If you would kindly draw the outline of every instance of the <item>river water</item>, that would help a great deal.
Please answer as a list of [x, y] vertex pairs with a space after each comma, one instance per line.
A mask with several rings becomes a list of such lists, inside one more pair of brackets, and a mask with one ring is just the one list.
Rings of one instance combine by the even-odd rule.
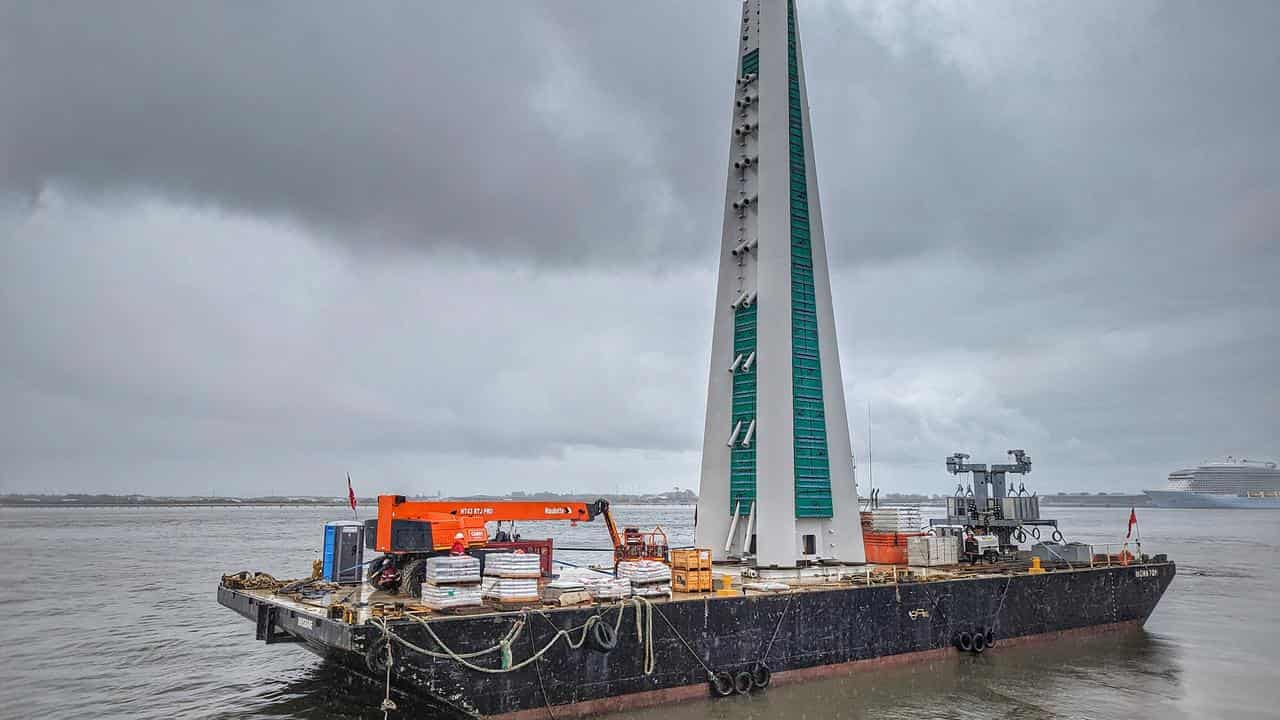
[[[215, 589], [220, 574], [243, 569], [263, 570], [282, 578], [306, 575], [320, 548], [322, 521], [345, 518], [341, 508], [82, 508], [0, 509], [0, 545], [8, 554], [6, 581], [0, 583], [0, 718], [380, 718], [380, 694], [346, 687], [319, 658], [296, 645], [254, 642], [252, 624], [216, 604]], [[1023, 647], [1000, 647], [981, 656], [963, 656], [774, 688], [760, 695], [694, 702], [616, 716], [636, 720], [830, 718], [1161, 718], [1280, 718], [1280, 511], [1138, 510], [1145, 552], [1164, 552], [1179, 564], [1177, 576], [1143, 632]], [[1128, 508], [1051, 508], [1070, 540], [1114, 543], [1125, 531]], [[620, 523], [643, 526], [664, 525], [674, 546], [692, 543], [691, 507], [616, 507]], [[545, 529], [530, 525], [520, 528], [527, 538], [555, 534], [560, 545], [605, 546], [603, 525]], [[565, 552], [557, 556], [573, 563], [590, 561], [589, 554]]]

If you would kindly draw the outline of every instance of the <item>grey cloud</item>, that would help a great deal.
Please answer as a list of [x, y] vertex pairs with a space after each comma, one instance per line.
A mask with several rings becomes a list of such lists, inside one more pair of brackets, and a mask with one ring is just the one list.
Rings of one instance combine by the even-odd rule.
[[[303, 5], [185, 8], [138, 2], [90, 12], [79, 6], [44, 4], [10, 7], [5, 18], [7, 57], [0, 81], [11, 101], [0, 116], [4, 184], [33, 194], [51, 180], [100, 189], [139, 187], [194, 202], [292, 218], [340, 242], [366, 247], [461, 247], [481, 254], [569, 262], [637, 256], [645, 264], [712, 255], [724, 157], [734, 20], [733, 3], [666, 6], [464, 4], [447, 10], [414, 4], [316, 12]], [[803, 29], [833, 260], [843, 265], [956, 246], [989, 259], [1051, 252], [1124, 216], [1146, 211], [1222, 212], [1233, 195], [1270, 191], [1276, 152], [1267, 135], [1280, 118], [1275, 94], [1266, 91], [1280, 61], [1269, 33], [1279, 19], [1272, 3], [1238, 3], [1228, 15], [1180, 3], [1085, 3], [1012, 12], [1018, 5], [986, 7], [1005, 36], [984, 39], [1014, 55], [972, 67], [950, 46], [975, 33], [955, 17], [939, 20], [914, 4], [889, 38], [860, 12], [828, 4], [805, 11]]]
[[[201, 488], [230, 474], [245, 492], [268, 474], [301, 491], [316, 473], [352, 460], [414, 488], [443, 477], [494, 490], [531, 482], [694, 484], [703, 410], [714, 263], [724, 179], [736, 11], [733, 3], [381, 5], [371, 8], [116, 3], [109, 9], [43, 2], [0, 8], [0, 331], [0, 405], [1, 487], [77, 482], [115, 489]], [[1041, 487], [1139, 488], [1156, 484], [1163, 469], [1217, 454], [1274, 455], [1280, 411], [1274, 359], [1280, 351], [1280, 98], [1271, 89], [1280, 67], [1275, 3], [1047, 3], [801, 5], [801, 25], [845, 376], [856, 434], [864, 434], [866, 401], [876, 406], [877, 477], [903, 489], [946, 490], [940, 457], [960, 449], [993, 459], [1014, 445], [1032, 450]]]
[[[341, 242], [413, 247], [456, 246], [477, 252], [573, 262], [584, 258], [681, 247], [667, 227], [687, 228], [692, 207], [661, 171], [665, 153], [679, 155], [660, 138], [648, 144], [656, 159], [636, 156], [630, 113], [645, 100], [661, 108], [662, 98], [627, 98], [627, 74], [604, 86], [575, 86], [572, 76], [602, 59], [555, 51], [564, 31], [536, 7], [520, 4], [393, 5], [320, 9], [303, 4], [174, 6], [166, 3], [128, 2], [108, 7], [50, 3], [9, 6], [4, 12], [0, 42], [6, 49], [0, 84], [7, 101], [0, 112], [0, 184], [34, 196], [50, 181], [107, 191], [135, 188], [187, 202], [293, 219]], [[668, 47], [631, 42], [631, 77], [651, 90]], [[573, 31], [605, 37], [628, 28], [604, 15]], [[700, 138], [715, 134], [705, 123], [689, 123]], [[580, 133], [581, 122], [617, 126]], [[727, 51], [712, 53], [726, 69], [733, 61]], [[653, 212], [658, 197], [669, 198], [668, 209]]]
[[[101, 462], [100, 482], [129, 482], [117, 468], [147, 462], [204, 464], [274, 462], [283, 456], [385, 457], [446, 454], [495, 459], [558, 461], [575, 448], [677, 455], [695, 450], [705, 368], [698, 323], [672, 329], [667, 321], [711, 285], [710, 272], [669, 276], [553, 272], [515, 275], [460, 258], [401, 266], [345, 264], [286, 227], [149, 204], [105, 211], [55, 199], [23, 225], [0, 254], [9, 277], [0, 290], [0, 318], [9, 341], [0, 350], [0, 396], [6, 400], [0, 444], [10, 482], [41, 477], [53, 466], [69, 462]], [[199, 242], [175, 246], [170, 238], [194, 227]], [[78, 232], [87, 225], [96, 229], [98, 247], [82, 244]], [[623, 332], [614, 319], [632, 315]]]

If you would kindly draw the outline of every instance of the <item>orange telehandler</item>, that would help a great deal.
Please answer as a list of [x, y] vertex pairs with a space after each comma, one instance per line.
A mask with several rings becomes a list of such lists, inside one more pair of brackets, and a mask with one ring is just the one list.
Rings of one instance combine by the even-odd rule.
[[428, 557], [450, 553], [459, 533], [466, 551], [533, 550], [544, 556], [544, 572], [550, 573], [551, 541], [544, 541], [502, 542], [491, 542], [486, 523], [524, 521], [569, 521], [574, 524], [603, 516], [614, 551], [615, 564], [622, 559], [643, 559], [666, 560], [667, 546], [665, 534], [658, 530], [644, 535], [634, 528], [626, 528], [621, 535], [610, 513], [608, 500], [600, 499], [592, 503], [549, 501], [412, 501], [398, 495], [379, 495], [378, 500], [378, 517], [365, 522], [366, 547], [384, 553], [369, 564], [368, 579], [374, 588], [419, 597]]

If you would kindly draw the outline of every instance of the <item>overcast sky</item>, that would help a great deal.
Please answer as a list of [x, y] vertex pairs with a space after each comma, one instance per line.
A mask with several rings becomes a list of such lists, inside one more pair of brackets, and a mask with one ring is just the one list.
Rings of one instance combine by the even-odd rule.
[[[359, 492], [604, 491], [697, 487], [737, 38], [738, 2], [338, 3], [0, 2], [0, 491], [341, 494], [349, 470]], [[888, 490], [949, 492], [942, 458], [962, 449], [987, 462], [1023, 446], [1037, 462], [1027, 484], [1041, 491], [1158, 488], [1171, 468], [1220, 455], [1277, 458], [1280, 437], [1280, 3], [1272, 2], [799, 2], [844, 378], [864, 485], [867, 404], [873, 407], [875, 481]]]

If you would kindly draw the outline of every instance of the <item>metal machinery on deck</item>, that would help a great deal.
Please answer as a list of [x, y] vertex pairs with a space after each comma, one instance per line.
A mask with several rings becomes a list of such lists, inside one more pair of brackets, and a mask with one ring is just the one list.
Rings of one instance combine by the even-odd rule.
[[500, 531], [492, 542], [485, 524], [520, 521], [590, 521], [603, 516], [613, 549], [615, 562], [626, 559], [650, 559], [666, 561], [667, 541], [660, 529], [644, 534], [634, 528], [625, 528], [621, 534], [610, 513], [608, 500], [600, 499], [592, 503], [551, 501], [411, 501], [400, 495], [379, 495], [378, 500], [378, 517], [365, 521], [365, 547], [384, 553], [369, 564], [367, 575], [370, 584], [381, 591], [398, 589], [403, 594], [418, 597], [427, 557], [450, 553], [458, 537], [465, 552], [480, 556], [490, 552], [527, 552], [542, 556], [543, 575], [551, 574], [552, 540], [525, 540]]
[[1063, 539], [1056, 520], [1040, 517], [1038, 496], [1028, 493], [1021, 482], [1016, 493], [1010, 494], [1006, 474], [1025, 475], [1031, 471], [1032, 459], [1023, 449], [1008, 450], [1013, 464], [983, 464], [967, 462], [970, 456], [965, 453], [956, 453], [946, 459], [947, 470], [954, 475], [971, 472], [973, 479], [968, 489], [959, 484], [955, 496], [947, 498], [947, 518], [930, 519], [930, 526], [942, 534], [960, 529], [964, 538], [964, 551], [972, 560], [979, 556], [991, 557], [982, 536], [995, 536], [999, 554], [1011, 553], [1019, 549], [1017, 544], [1029, 538], [1039, 539], [1041, 526], [1052, 527], [1055, 542]]

